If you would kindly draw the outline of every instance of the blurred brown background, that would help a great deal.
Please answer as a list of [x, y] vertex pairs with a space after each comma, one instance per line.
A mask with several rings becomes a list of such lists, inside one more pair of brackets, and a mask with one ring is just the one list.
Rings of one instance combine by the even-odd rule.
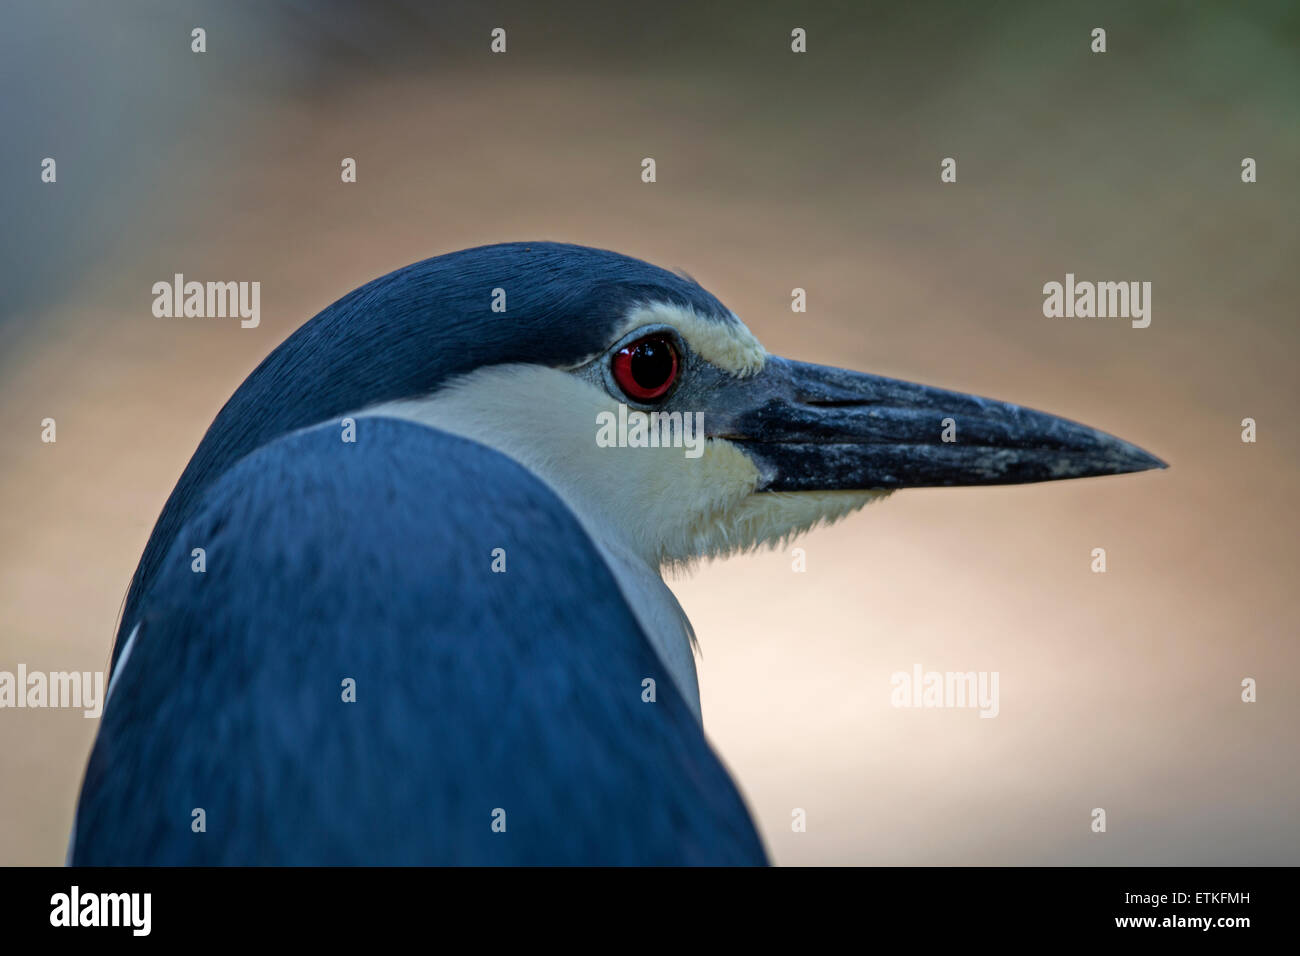
[[[1297, 864], [1296, 534], [1300, 17], [1294, 4], [657, 4], [532, 9], [521, 3], [20, 3], [6, 5], [0, 50], [5, 227], [0, 243], [0, 670], [103, 670], [125, 588], [157, 512], [211, 418], [249, 370], [298, 325], [358, 284], [414, 260], [484, 242], [548, 238], [611, 248], [689, 272], [736, 311], [774, 352], [990, 395], [1064, 415], [1128, 438], [1172, 463], [1166, 472], [1026, 487], [903, 492], [805, 540], [808, 572], [795, 575], [787, 551], [713, 564], [674, 585], [701, 636], [705, 727], [748, 799], [776, 863], [930, 864]], [[95, 723], [73, 710], [0, 710], [0, 864], [59, 864]], [[173, 276], [262, 281], [262, 325], [153, 318], [150, 286]], [[1083, 279], [1152, 281], [1152, 324], [1043, 318], [1041, 285], [1069, 273]], [[1001, 672], [1001, 714], [891, 708], [889, 675], [919, 663], [928, 670]], [[489, 31], [507, 28], [508, 54], [489, 54]], [[342, 157], [358, 159], [358, 183], [339, 183]], [[38, 181], [43, 156], [57, 158], [58, 184]], [[807, 289], [808, 314], [790, 313], [790, 289]], [[1259, 680], [1259, 702], [1239, 702], [1242, 678]], [[957, 158], [958, 183], [940, 184], [939, 162]], [[1091, 808], [1107, 809], [1108, 833], [1089, 832]], [[788, 50], [794, 26], [808, 30], [808, 54]], [[1109, 52], [1091, 54], [1089, 32], [1106, 27]], [[1259, 183], [1239, 181], [1244, 156], [1259, 161]], [[1090, 572], [1092, 548], [1107, 548], [1109, 573]], [[658, 183], [639, 181], [643, 156], [657, 159]], [[1259, 443], [1242, 444], [1240, 421], [1257, 419]], [[192, 27], [207, 29], [207, 53], [190, 53]], [[39, 441], [44, 417], [58, 420], [57, 444]], [[794, 807], [807, 810], [807, 833], [790, 832]]]

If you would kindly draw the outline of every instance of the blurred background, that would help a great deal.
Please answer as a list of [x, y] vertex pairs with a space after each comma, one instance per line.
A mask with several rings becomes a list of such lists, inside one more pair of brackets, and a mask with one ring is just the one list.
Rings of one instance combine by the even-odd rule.
[[[1171, 463], [1169, 471], [1037, 486], [902, 492], [802, 541], [808, 571], [794, 574], [789, 550], [739, 557], [672, 582], [697, 629], [706, 731], [745, 795], [777, 864], [1293, 864], [1300, 862], [1297, 811], [1297, 357], [1300, 290], [1300, 7], [1290, 2], [557, 4], [370, 2], [18, 2], [6, 3], [0, 35], [0, 168], [5, 226], [0, 241], [0, 670], [104, 670], [126, 585], [162, 503], [216, 411], [251, 369], [299, 324], [359, 284], [417, 259], [487, 242], [544, 238], [607, 247], [691, 273], [739, 314], [773, 352], [997, 397], [1074, 418], [1140, 444]], [[0, 864], [59, 864], [96, 723], [74, 710], [0, 710]], [[153, 318], [151, 285], [173, 276], [262, 282], [261, 325]], [[890, 674], [923, 669], [1000, 672], [1001, 714], [891, 708]], [[1044, 318], [1042, 285], [1077, 278], [1152, 282], [1152, 322]], [[492, 28], [507, 29], [507, 54], [488, 52]], [[341, 158], [357, 159], [358, 182], [340, 183]], [[1242, 157], [1258, 161], [1258, 183], [1241, 183]], [[957, 159], [958, 182], [940, 183], [942, 158]], [[807, 54], [790, 53], [792, 28], [807, 30]], [[1240, 441], [1242, 418], [1258, 420], [1258, 443]], [[1107, 29], [1107, 53], [1090, 52], [1092, 28]], [[45, 156], [57, 159], [57, 184], [39, 181]], [[808, 312], [791, 313], [792, 288], [807, 289]], [[39, 440], [44, 417], [57, 419], [57, 444]], [[1245, 677], [1258, 680], [1258, 703], [1240, 702]], [[1089, 831], [1094, 807], [1107, 810], [1107, 833]], [[657, 159], [657, 183], [640, 182], [645, 156]], [[208, 52], [191, 53], [190, 30], [202, 26]], [[1090, 571], [1095, 547], [1107, 549], [1108, 573]], [[792, 809], [807, 811], [807, 833], [791, 832]]]

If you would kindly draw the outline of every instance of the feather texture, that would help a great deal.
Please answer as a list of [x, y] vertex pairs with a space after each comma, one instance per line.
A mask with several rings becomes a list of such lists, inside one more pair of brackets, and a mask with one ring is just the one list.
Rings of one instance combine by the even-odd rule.
[[[409, 422], [374, 417], [359, 421], [355, 444], [342, 442], [337, 424], [298, 431], [255, 451], [210, 484], [164, 552], [137, 612], [141, 628], [106, 709], [83, 786], [72, 861], [78, 864], [749, 864], [765, 862], [765, 853], [741, 798], [639, 627], [596, 548], [558, 496], [513, 461], [482, 445]], [[206, 572], [190, 570], [193, 547], [206, 549]], [[341, 682], [356, 681], [356, 702], [342, 702]], [[193, 809], [205, 810], [206, 832], [191, 831]], [[505, 573], [491, 571], [495, 548], [505, 549]], [[646, 678], [655, 680], [655, 702], [641, 699]], [[491, 827], [497, 809], [505, 811], [505, 833]]]

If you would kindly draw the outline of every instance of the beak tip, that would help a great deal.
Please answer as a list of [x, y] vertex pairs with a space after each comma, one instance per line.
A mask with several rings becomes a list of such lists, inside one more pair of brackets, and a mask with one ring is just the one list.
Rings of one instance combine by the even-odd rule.
[[1121, 473], [1132, 473], [1153, 470], [1164, 470], [1169, 468], [1168, 463], [1156, 456], [1137, 446], [1130, 446], [1130, 450], [1124, 467]]

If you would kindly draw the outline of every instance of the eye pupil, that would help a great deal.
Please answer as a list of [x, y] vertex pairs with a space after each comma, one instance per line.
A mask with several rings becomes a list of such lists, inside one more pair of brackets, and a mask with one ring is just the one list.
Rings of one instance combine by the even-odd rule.
[[652, 335], [632, 343], [619, 350], [614, 356], [612, 366], [613, 376], [619, 388], [632, 399], [642, 402], [654, 401], [666, 395], [677, 378], [679, 367], [678, 351], [672, 341], [663, 335]]
[[631, 373], [634, 381], [644, 389], [653, 390], [670, 380], [674, 370], [675, 359], [665, 342], [650, 340], [637, 345], [633, 351], [630, 362]]

